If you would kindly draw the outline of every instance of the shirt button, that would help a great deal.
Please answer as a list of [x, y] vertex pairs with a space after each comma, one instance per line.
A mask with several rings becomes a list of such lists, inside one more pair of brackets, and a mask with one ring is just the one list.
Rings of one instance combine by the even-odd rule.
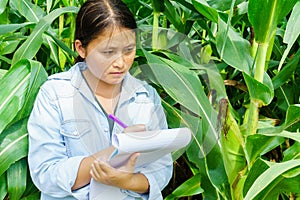
[[105, 127], [104, 132], [108, 132], [108, 128], [106, 128]]
[[78, 136], [79, 134], [76, 130], [73, 134], [74, 136]]

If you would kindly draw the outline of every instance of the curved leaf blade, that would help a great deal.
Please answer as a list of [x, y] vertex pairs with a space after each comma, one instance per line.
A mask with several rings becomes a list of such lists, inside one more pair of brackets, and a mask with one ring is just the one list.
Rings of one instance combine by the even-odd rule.
[[263, 105], [268, 105], [272, 100], [274, 96], [274, 91], [272, 82], [269, 76], [265, 73], [264, 79], [264, 83], [262, 83], [245, 73], [243, 73], [244, 78], [247, 85], [250, 96], [253, 99], [259, 100], [262, 104]]
[[9, 196], [9, 199], [14, 200], [20, 200], [23, 194], [26, 189], [27, 175], [27, 164], [26, 159], [22, 159], [11, 165], [9, 169], [7, 171], [7, 184]]
[[175, 198], [187, 196], [191, 196], [199, 194], [203, 192], [204, 191], [201, 187], [200, 185], [200, 181], [201, 175], [199, 174], [197, 174], [187, 180], [183, 183], [177, 188], [172, 192], [173, 193], [169, 195], [164, 199], [167, 200], [171, 200]]
[[[221, 0], [223, 1], [217, 0], [206, 0], [209, 5], [214, 8], [221, 11], [225, 11], [229, 10], [232, 3], [232, 0]], [[243, 2], [245, 2], [245, 0], [236, 0], [235, 4], [233, 5], [235, 6]]]
[[34, 4], [27, 0], [10, 0], [10, 4], [11, 8], [16, 10], [24, 17], [30, 22], [38, 22], [40, 18], [42, 18], [45, 14], [45, 12], [38, 6]]
[[6, 8], [6, 6], [8, 2], [8, 0], [1, 0], [0, 3], [0, 14], [2, 14]]
[[[0, 81], [0, 87], [6, 90], [0, 90], [0, 134], [4, 129], [13, 119], [17, 115], [18, 111], [22, 108], [24, 102], [24, 98], [23, 98], [26, 94], [30, 80], [30, 66], [27, 60], [21, 60], [8, 71]], [[14, 80], [13, 82], [10, 80]]]
[[192, 0], [192, 2], [194, 6], [197, 10], [200, 13], [206, 17], [210, 20], [216, 23], [217, 23], [218, 19], [218, 12], [213, 8], [209, 6], [205, 0]]
[[27, 120], [22, 120], [7, 128], [0, 136], [0, 141], [2, 141], [0, 145], [0, 156], [1, 160], [0, 165], [0, 176], [14, 163], [22, 158], [26, 157], [28, 153], [28, 143], [27, 124]]
[[[219, 54], [223, 56], [222, 58], [226, 63], [239, 70], [248, 74], [251, 74], [253, 62], [253, 58], [251, 57], [250, 50], [250, 43], [246, 40], [244, 39], [230, 27], [229, 28], [228, 32], [226, 31], [227, 27], [226, 23], [223, 20], [219, 19], [218, 24], [219, 30], [216, 37], [216, 43]], [[223, 48], [227, 50], [222, 52]]]
[[6, 174], [2, 174], [1, 176], [0, 174], [0, 184], [1, 182], [0, 187], [0, 199], [4, 199], [7, 194], [7, 183]]
[[253, 25], [255, 33], [255, 38], [257, 42], [265, 43], [270, 41], [272, 37], [275, 32], [278, 22], [289, 13], [294, 6], [298, 0], [272, 0], [268, 1], [264, 0], [249, 0], [248, 9], [248, 15], [250, 23]]
[[228, 99], [223, 99], [220, 106], [218, 118], [222, 127], [221, 136], [221, 150], [225, 168], [230, 183], [234, 188], [233, 184], [239, 176], [239, 172], [246, 167], [246, 161], [243, 149], [244, 149], [245, 143], [242, 134], [236, 121], [233, 117], [229, 110], [228, 105]]
[[296, 104], [294, 105], [290, 105], [287, 111], [285, 125], [285, 129], [289, 131], [295, 131], [300, 129], [300, 104]]
[[273, 183], [273, 181], [280, 176], [285, 173], [300, 166], [300, 160], [292, 160], [281, 163], [276, 163], [273, 165], [259, 176], [252, 185], [248, 191], [244, 199], [247, 200], [252, 200], [262, 192], [263, 192], [266, 187]]
[[14, 32], [15, 31], [28, 25], [35, 24], [31, 22], [23, 22], [25, 23], [17, 24], [0, 24], [0, 35], [1, 35]]
[[54, 20], [59, 16], [65, 13], [75, 13], [79, 10], [78, 9], [77, 7], [69, 6], [71, 7], [67, 7], [59, 8], [53, 11], [48, 15], [42, 18], [37, 24], [33, 31], [27, 39], [20, 47], [15, 53], [12, 60], [12, 64], [14, 64], [19, 60], [25, 58], [29, 59], [33, 58], [39, 49], [43, 41], [43, 34], [49, 27]]
[[280, 71], [281, 67], [282, 67], [283, 63], [288, 55], [289, 52], [293, 45], [296, 41], [300, 34], [300, 28], [294, 28], [297, 27], [300, 23], [300, 1], [298, 1], [294, 7], [292, 11], [291, 15], [287, 23], [286, 31], [285, 32], [283, 41], [288, 44], [287, 49], [285, 50], [283, 55], [280, 61], [280, 63], [278, 67], [278, 71]]

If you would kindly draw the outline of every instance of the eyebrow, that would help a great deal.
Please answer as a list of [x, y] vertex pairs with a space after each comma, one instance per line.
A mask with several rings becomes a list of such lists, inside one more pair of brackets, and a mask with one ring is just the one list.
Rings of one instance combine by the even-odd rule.
[[[105, 49], [118, 49], [118, 46], [112, 46], [107, 45], [107, 46], [103, 48]], [[136, 43], [131, 43], [123, 47], [124, 48], [133, 47], [131, 46], [136, 46]]]

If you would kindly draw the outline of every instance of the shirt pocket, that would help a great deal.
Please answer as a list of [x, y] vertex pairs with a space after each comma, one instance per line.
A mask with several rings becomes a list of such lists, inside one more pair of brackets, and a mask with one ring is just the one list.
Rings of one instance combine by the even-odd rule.
[[147, 125], [150, 123], [153, 116], [154, 114], [155, 116], [155, 106], [152, 100], [148, 95], [147, 93], [137, 93], [135, 98], [133, 102], [131, 102], [128, 106], [128, 115], [132, 124], [143, 124]]
[[88, 148], [91, 138], [90, 140], [89, 133], [91, 132], [90, 123], [88, 120], [81, 119], [76, 119], [72, 120], [68, 120], [62, 123], [61, 125], [60, 132], [64, 139], [64, 141], [66, 148], [67, 155], [70, 157], [75, 156], [82, 156], [87, 155], [89, 151]]

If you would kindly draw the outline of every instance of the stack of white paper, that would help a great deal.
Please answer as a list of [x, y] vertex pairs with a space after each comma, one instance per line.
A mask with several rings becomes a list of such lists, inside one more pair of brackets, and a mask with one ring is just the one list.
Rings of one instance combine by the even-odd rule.
[[[182, 148], [187, 146], [190, 142], [192, 137], [191, 131], [187, 128], [177, 128], [175, 129], [171, 129], [152, 131], [136, 132], [126, 133], [122, 133], [114, 135], [112, 139], [112, 144], [115, 148], [115, 151], [110, 155], [109, 160], [109, 164], [114, 167], [117, 168], [125, 164], [130, 156], [134, 153], [138, 152], [140, 155], [136, 163], [136, 167], [148, 164], [174, 151]], [[90, 199], [95, 200], [105, 199], [109, 199], [120, 200], [125, 198], [124, 194], [120, 190], [119, 188], [104, 185], [93, 180], [92, 179], [90, 186]]]

